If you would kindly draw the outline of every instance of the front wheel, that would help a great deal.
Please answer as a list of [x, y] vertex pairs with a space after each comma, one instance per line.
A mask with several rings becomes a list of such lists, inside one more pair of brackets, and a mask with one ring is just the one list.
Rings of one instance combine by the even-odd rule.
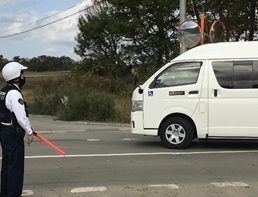
[[180, 149], [186, 148], [190, 145], [194, 137], [193, 133], [193, 129], [191, 125], [188, 121], [184, 119], [179, 117], [174, 117], [176, 118], [172, 118], [168, 119], [164, 122], [162, 124], [160, 128], [160, 138], [164, 146], [168, 148], [182, 148]]

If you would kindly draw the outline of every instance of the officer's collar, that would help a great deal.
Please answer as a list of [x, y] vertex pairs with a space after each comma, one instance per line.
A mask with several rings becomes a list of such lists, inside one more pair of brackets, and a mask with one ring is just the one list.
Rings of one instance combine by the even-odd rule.
[[19, 91], [20, 89], [18, 85], [14, 83], [11, 83], [7, 85], [14, 85]]

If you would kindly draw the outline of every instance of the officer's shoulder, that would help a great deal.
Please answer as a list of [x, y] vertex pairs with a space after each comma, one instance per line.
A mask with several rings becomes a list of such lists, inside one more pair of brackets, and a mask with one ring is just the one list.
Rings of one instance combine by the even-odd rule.
[[6, 93], [10, 96], [21, 96], [21, 94], [17, 89], [13, 89], [7, 92], [9, 93]]

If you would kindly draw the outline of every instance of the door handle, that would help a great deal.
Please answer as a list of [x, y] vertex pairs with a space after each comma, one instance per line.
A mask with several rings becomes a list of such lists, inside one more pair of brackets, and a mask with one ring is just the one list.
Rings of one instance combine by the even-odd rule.
[[200, 92], [197, 90], [192, 90], [194, 91], [189, 91], [189, 94], [198, 94]]
[[214, 89], [214, 97], [217, 97], [218, 93], [218, 90], [216, 89]]

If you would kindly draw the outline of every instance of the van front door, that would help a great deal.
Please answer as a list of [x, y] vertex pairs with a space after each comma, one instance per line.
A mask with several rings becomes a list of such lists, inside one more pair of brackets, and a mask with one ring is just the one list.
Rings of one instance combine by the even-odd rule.
[[150, 133], [153, 129], [153, 134], [156, 135], [161, 122], [167, 115], [172, 114], [178, 113], [185, 114], [189, 116], [192, 116], [197, 107], [200, 98], [204, 66], [201, 66], [203, 62], [199, 61], [192, 62], [185, 62], [175, 63], [168, 66], [159, 74], [155, 78], [149, 86], [144, 89], [144, 102], [143, 106], [144, 110], [144, 129]]
[[250, 60], [228, 60], [226, 61], [209, 61], [209, 68], [209, 114], [208, 118], [209, 126], [209, 137], [239, 137], [243, 138], [258, 137], [258, 65], [258, 61]]

